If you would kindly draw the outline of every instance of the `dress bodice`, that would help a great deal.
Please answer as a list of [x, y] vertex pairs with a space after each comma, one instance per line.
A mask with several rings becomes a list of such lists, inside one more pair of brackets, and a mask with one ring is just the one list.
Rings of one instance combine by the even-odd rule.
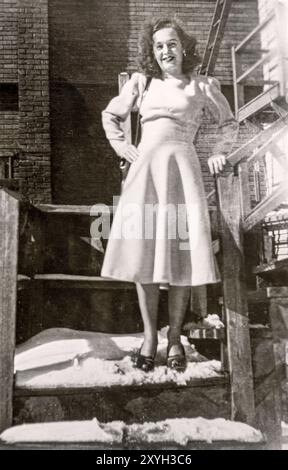
[[153, 79], [149, 87], [142, 100], [140, 95], [137, 105], [140, 106], [141, 122], [145, 129], [147, 124], [151, 130], [155, 126], [155, 133], [160, 128], [157, 124], [159, 120], [165, 119], [164, 127], [161, 123], [161, 129], [167, 128], [167, 136], [173, 128], [172, 134], [178, 133], [188, 137], [191, 142], [194, 138], [198, 128], [201, 123], [202, 114], [205, 103], [204, 95], [199, 88], [196, 79], [186, 84], [179, 80], [171, 78], [165, 80], [157, 79]]
[[124, 86], [119, 96], [112, 99], [102, 114], [103, 124], [106, 135], [115, 151], [119, 154], [125, 143], [125, 137], [121, 125], [121, 121], [125, 120], [131, 111], [140, 109], [142, 127], [147, 124], [151, 130], [154, 122], [155, 133], [157, 130], [157, 124], [159, 120], [165, 119], [168, 126], [173, 123], [184, 134], [189, 136], [192, 141], [202, 121], [203, 110], [207, 108], [218, 125], [215, 145], [212, 152], [228, 154], [237, 135], [238, 124], [234, 118], [227, 100], [221, 92], [219, 83], [215, 78], [198, 75], [192, 75], [186, 84], [181, 80], [174, 78], [165, 79], [153, 78], [147, 91], [145, 90], [146, 78], [142, 73], [134, 73], [131, 78]]

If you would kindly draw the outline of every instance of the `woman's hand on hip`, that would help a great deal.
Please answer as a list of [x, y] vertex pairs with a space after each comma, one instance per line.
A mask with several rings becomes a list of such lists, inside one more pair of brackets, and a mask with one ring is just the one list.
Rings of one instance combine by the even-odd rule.
[[119, 153], [119, 155], [120, 157], [125, 159], [126, 160], [130, 163], [132, 163], [137, 160], [137, 159], [139, 156], [139, 152], [137, 148], [134, 145], [130, 144], [126, 144], [123, 148]]
[[222, 171], [226, 163], [226, 158], [224, 154], [214, 154], [216, 155], [212, 155], [208, 160], [208, 164], [209, 168], [211, 174], [217, 174]]

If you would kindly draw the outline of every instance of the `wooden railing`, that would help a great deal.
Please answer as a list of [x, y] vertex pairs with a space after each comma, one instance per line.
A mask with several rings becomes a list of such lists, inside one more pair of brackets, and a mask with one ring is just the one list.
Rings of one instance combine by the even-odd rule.
[[0, 394], [0, 432], [8, 427], [12, 425], [12, 408], [14, 365], [15, 331], [16, 325], [17, 285], [18, 253], [18, 247], [20, 215], [20, 198], [15, 194], [10, 193], [8, 189], [0, 189], [0, 295]]
[[[285, 97], [287, 90], [287, 61], [288, 53], [285, 43], [285, 16], [282, 10], [285, 7], [278, 2], [273, 10], [261, 24], [260, 24], [243, 39], [240, 44], [232, 48], [232, 60], [235, 112], [237, 119], [241, 122], [279, 97]], [[263, 90], [258, 96], [248, 102], [245, 102], [245, 85], [262, 86]], [[262, 46], [263, 41], [260, 36], [266, 33], [269, 27], [272, 30], [276, 38], [274, 46], [270, 46], [269, 41], [265, 41], [265, 47]], [[245, 64], [245, 56], [250, 58], [255, 56], [256, 60], [248, 69], [246, 64]], [[271, 67], [268, 71], [268, 76], [263, 66], [270, 63]], [[258, 74], [256, 78], [252, 76], [257, 70]], [[275, 77], [271, 79], [270, 74]]]

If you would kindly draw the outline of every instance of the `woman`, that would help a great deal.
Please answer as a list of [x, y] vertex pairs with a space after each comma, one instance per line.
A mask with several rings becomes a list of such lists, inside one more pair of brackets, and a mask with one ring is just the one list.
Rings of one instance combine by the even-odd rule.
[[[139, 63], [143, 73], [134, 73], [117, 97], [112, 100], [103, 112], [103, 124], [107, 137], [118, 156], [127, 160], [131, 165], [115, 215], [108, 243], [101, 276], [135, 282], [144, 326], [144, 341], [135, 361], [135, 366], [146, 371], [153, 370], [157, 346], [157, 320], [159, 285], [164, 283], [169, 285], [169, 323], [167, 357], [167, 366], [180, 371], [185, 370], [186, 364], [185, 352], [180, 340], [181, 329], [189, 298], [191, 286], [219, 282], [211, 242], [209, 217], [200, 164], [193, 144], [193, 140], [201, 122], [203, 110], [208, 107], [219, 124], [216, 144], [208, 163], [211, 173], [217, 173], [223, 169], [225, 158], [236, 136], [237, 126], [225, 97], [221, 94], [218, 82], [213, 78], [196, 75], [193, 70], [199, 61], [195, 51], [196, 40], [188, 36], [174, 19], [165, 18], [153, 21], [145, 28], [140, 40], [140, 52]], [[137, 148], [126, 142], [121, 125], [131, 111], [140, 107], [142, 130], [141, 142]], [[184, 220], [186, 229], [186, 241], [181, 234]], [[152, 78], [147, 90], [147, 77]]]

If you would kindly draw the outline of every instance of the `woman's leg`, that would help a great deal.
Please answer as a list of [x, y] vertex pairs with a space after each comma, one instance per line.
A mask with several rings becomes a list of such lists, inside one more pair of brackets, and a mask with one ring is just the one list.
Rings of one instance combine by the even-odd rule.
[[144, 284], [136, 283], [136, 287], [138, 296], [139, 305], [144, 326], [144, 342], [141, 348], [141, 355], [146, 356], [150, 356], [154, 357], [156, 353], [157, 345], [157, 323], [158, 313], [159, 291], [159, 284]]
[[183, 353], [180, 344], [180, 340], [181, 330], [187, 308], [189, 300], [190, 294], [191, 286], [170, 286], [168, 295], [169, 323], [168, 340], [170, 345], [172, 345], [169, 351], [169, 355], [179, 354]]

